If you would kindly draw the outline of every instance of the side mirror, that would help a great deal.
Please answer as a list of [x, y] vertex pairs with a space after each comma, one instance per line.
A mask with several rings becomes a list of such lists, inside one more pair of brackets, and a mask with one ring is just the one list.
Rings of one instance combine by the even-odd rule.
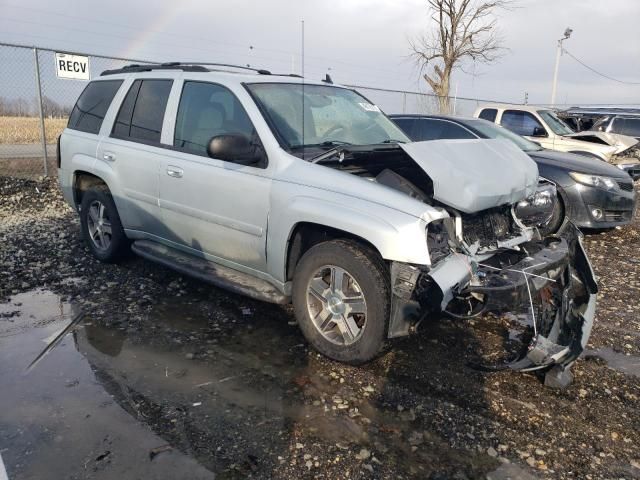
[[546, 130], [542, 127], [534, 127], [532, 135], [534, 137], [546, 137], [548, 136]]
[[241, 134], [224, 134], [213, 137], [209, 142], [207, 148], [207, 153], [209, 157], [244, 165], [255, 165], [265, 161], [265, 155], [261, 145], [252, 142], [248, 136]]

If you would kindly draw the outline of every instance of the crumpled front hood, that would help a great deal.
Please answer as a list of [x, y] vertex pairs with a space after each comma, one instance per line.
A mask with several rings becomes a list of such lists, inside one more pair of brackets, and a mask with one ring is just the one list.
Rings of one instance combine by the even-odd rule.
[[596, 137], [607, 143], [608, 145], [616, 147], [615, 154], [620, 153], [629, 148], [639, 143], [638, 140], [633, 137], [619, 134], [596, 131], [582, 131], [565, 136], [577, 140], [586, 141], [590, 143], [595, 143], [583, 138]]
[[475, 139], [471, 140], [437, 140], [400, 144], [401, 148], [426, 172], [433, 181], [434, 199], [465, 213], [473, 213], [497, 206], [514, 203], [533, 194], [536, 190], [538, 178], [538, 169], [536, 163], [513, 143], [503, 139]]

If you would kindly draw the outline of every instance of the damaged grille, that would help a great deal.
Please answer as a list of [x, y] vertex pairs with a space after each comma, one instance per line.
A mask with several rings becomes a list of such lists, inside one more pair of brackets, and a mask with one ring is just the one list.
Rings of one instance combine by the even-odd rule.
[[619, 188], [624, 191], [628, 191], [629, 192], [633, 190], [633, 184], [634, 183], [630, 182], [617, 181]]
[[478, 241], [480, 247], [495, 247], [499, 241], [503, 241], [516, 236], [511, 215], [509, 209], [500, 209], [481, 212], [477, 214], [462, 216], [462, 231], [464, 240], [468, 245], [472, 245]]

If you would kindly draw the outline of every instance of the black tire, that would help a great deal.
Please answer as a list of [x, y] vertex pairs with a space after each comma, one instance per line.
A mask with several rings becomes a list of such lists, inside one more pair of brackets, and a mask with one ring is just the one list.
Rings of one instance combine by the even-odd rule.
[[563, 224], [565, 219], [565, 207], [559, 192], [557, 195], [557, 203], [552, 216], [548, 223], [540, 228], [540, 233], [544, 236], [555, 234]]
[[[94, 185], [83, 194], [80, 210], [81, 231], [84, 239], [92, 254], [99, 260], [106, 263], [113, 263], [119, 261], [130, 253], [130, 242], [124, 232], [115, 204], [108, 188], [106, 185]], [[97, 241], [92, 240], [89, 230], [90, 225], [93, 221], [90, 217], [90, 210], [97, 202], [104, 206], [104, 214], [110, 223], [111, 231], [109, 242], [105, 248], [100, 248]], [[105, 238], [110, 236], [106, 233]]]
[[[294, 274], [292, 298], [295, 314], [302, 332], [309, 343], [322, 354], [334, 360], [355, 365], [367, 362], [379, 355], [386, 348], [390, 310], [390, 282], [388, 269], [384, 262], [376, 252], [365, 246], [349, 240], [334, 240], [317, 244], [306, 252], [298, 263]], [[308, 289], [311, 281], [318, 270], [327, 265], [332, 265], [343, 269], [358, 285], [366, 304], [366, 318], [363, 329], [352, 344], [339, 345], [326, 338], [313, 323], [308, 305]]]

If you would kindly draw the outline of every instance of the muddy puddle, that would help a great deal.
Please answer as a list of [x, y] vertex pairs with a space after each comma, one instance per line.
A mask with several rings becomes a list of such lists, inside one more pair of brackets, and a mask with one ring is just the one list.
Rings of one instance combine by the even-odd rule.
[[640, 357], [617, 352], [610, 347], [604, 347], [597, 349], [589, 349], [585, 351], [584, 356], [587, 358], [595, 357], [605, 361], [608, 367], [614, 370], [618, 371], [627, 375], [631, 375], [640, 378]]
[[[395, 407], [396, 388], [384, 371], [384, 362], [370, 368], [382, 369], [375, 382], [352, 374], [348, 384], [341, 366], [309, 353], [297, 327], [268, 318], [250, 307], [181, 300], [150, 306], [144, 317], [134, 322], [124, 316], [93, 318], [89, 309], [75, 325], [70, 324], [80, 311], [51, 292], [40, 290], [14, 296], [9, 303], [0, 305], [0, 376], [5, 384], [0, 400], [0, 452], [11, 478], [77, 478], [211, 478], [283, 477], [291, 466], [306, 474], [318, 473], [348, 455], [366, 463], [362, 474], [373, 476], [380, 466], [427, 478], [440, 463], [475, 474], [494, 471], [500, 464], [483, 452], [473, 453], [455, 448], [436, 433], [415, 423], [422, 407]], [[70, 332], [32, 368], [27, 367], [65, 327]], [[501, 478], [502, 466], [492, 478]]]

